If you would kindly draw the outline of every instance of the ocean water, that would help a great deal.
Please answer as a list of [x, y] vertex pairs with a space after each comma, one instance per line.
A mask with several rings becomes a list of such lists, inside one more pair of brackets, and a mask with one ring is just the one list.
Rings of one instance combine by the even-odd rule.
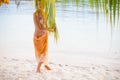
[[[100, 17], [97, 17], [95, 11], [93, 11], [87, 6], [84, 8], [83, 9], [80, 5], [77, 9], [76, 6], [74, 6], [68, 3], [65, 8], [60, 4], [62, 3], [57, 3], [56, 6], [56, 21], [59, 32], [59, 39], [57, 43], [56, 44], [52, 35], [49, 36], [49, 53], [53, 53], [58, 54], [56, 53], [73, 54], [90, 54], [106, 56], [111, 53], [114, 54], [120, 54], [120, 27], [111, 27], [109, 21], [107, 22], [102, 12], [99, 16]], [[16, 55], [18, 56], [29, 55], [33, 56], [34, 55], [33, 36], [34, 30], [33, 17], [33, 13], [35, 10], [34, 5], [32, 1], [21, 1], [21, 5], [17, 8], [14, 1], [10, 1], [12, 2], [8, 5], [2, 5], [0, 8], [0, 55]]]

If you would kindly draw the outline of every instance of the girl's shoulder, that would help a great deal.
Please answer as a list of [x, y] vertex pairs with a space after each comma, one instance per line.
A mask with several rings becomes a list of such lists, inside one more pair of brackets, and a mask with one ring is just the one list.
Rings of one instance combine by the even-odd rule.
[[38, 11], [35, 11], [33, 14], [33, 16], [38, 16], [39, 15]]
[[35, 12], [34, 11], [33, 16], [36, 16], [37, 14], [37, 12]]

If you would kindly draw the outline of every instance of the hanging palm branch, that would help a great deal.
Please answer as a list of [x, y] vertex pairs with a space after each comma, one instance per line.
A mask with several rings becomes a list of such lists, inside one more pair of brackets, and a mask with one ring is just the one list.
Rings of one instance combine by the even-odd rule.
[[82, 5], [84, 9], [85, 4], [88, 4], [91, 9], [94, 10], [92, 9], [96, 10], [96, 14], [98, 18], [99, 17], [99, 13], [102, 11], [103, 11], [105, 16], [106, 16], [106, 18], [110, 20], [111, 26], [115, 25], [114, 26], [117, 24], [119, 24], [120, 15], [119, 17], [120, 11], [120, 0], [56, 0], [59, 1], [62, 3], [76, 3], [77, 8], [79, 6], [77, 5]]
[[45, 15], [47, 19], [47, 27], [49, 31], [49, 32], [53, 32], [54, 33], [54, 37], [57, 42], [58, 38], [58, 32], [55, 20], [56, 14], [56, 8], [55, 3], [56, 5], [56, 0], [41, 0], [44, 11], [45, 11]]

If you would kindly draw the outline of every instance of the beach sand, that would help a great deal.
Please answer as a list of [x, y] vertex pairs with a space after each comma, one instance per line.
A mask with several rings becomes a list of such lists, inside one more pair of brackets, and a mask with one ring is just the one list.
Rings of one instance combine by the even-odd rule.
[[1, 56], [0, 61], [0, 80], [120, 80], [120, 65], [119, 61], [120, 59], [118, 55], [118, 58], [104, 58], [89, 56], [89, 57], [85, 55], [74, 56], [69, 54], [50, 54], [49, 58], [50, 60], [49, 65], [50, 65], [52, 69], [51, 71], [48, 71], [43, 67], [43, 65], [41, 69], [42, 73], [36, 73], [36, 67], [37, 63], [35, 59], [36, 58], [21, 58], [17, 57]]

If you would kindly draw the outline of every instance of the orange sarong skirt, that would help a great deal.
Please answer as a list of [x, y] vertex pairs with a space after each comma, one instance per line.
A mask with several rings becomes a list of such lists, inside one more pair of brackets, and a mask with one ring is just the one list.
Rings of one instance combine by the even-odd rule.
[[49, 33], [45, 34], [39, 37], [37, 37], [34, 35], [33, 39], [34, 43], [35, 53], [36, 58], [38, 62], [43, 62], [45, 64], [49, 63], [48, 62], [48, 52], [47, 54], [48, 48], [48, 34]]

